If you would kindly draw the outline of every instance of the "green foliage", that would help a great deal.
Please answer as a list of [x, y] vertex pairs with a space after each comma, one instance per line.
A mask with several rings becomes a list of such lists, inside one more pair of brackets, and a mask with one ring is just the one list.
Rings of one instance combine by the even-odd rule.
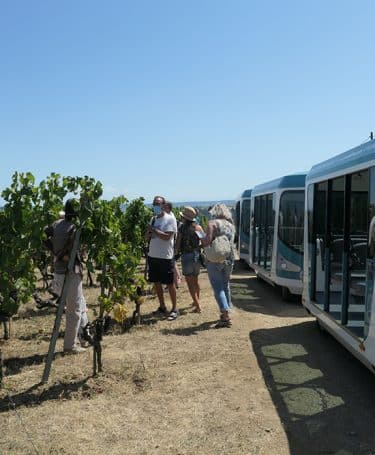
[[208, 221], [208, 219], [206, 215], [199, 215], [198, 213], [199, 219], [199, 223], [205, 231], [207, 229]]
[[81, 230], [81, 246], [84, 251], [88, 270], [101, 269], [97, 277], [101, 287], [101, 315], [105, 311], [110, 311], [114, 304], [123, 304], [126, 298], [136, 302], [145, 286], [143, 278], [138, 276], [137, 271], [144, 247], [144, 233], [151, 211], [144, 206], [143, 198], [132, 200], [124, 214], [122, 207], [127, 201], [125, 197], [118, 197], [108, 201], [100, 199], [102, 195], [102, 184], [89, 176], [79, 177], [62, 177], [54, 172], [36, 187], [34, 176], [30, 173], [17, 173], [13, 174], [11, 186], [2, 192], [2, 196], [6, 203], [0, 214], [0, 245], [2, 253], [0, 257], [0, 311], [11, 316], [17, 312], [19, 304], [29, 300], [35, 288], [36, 280], [35, 269], [43, 252], [44, 228], [58, 218], [59, 211], [63, 208], [66, 197], [74, 197], [78, 215], [75, 222]]
[[132, 245], [134, 255], [140, 259], [146, 247], [145, 233], [148, 224], [152, 216], [152, 210], [146, 207], [144, 203], [144, 198], [139, 198], [132, 201], [127, 207], [120, 220], [122, 236], [122, 240], [126, 243]]
[[[1, 250], [0, 261], [0, 311], [8, 315], [14, 314], [18, 309], [19, 303], [28, 301], [34, 289], [34, 269], [33, 254], [34, 242], [31, 234], [35, 231], [33, 212], [35, 204], [38, 199], [38, 189], [35, 185], [35, 180], [32, 174], [28, 173], [24, 174], [15, 173], [12, 178], [11, 186], [2, 192], [2, 196], [6, 203], [4, 208], [0, 215], [0, 246]], [[18, 299], [14, 297], [18, 292]]]
[[175, 216], [176, 220], [179, 220], [181, 218], [180, 213], [181, 212], [183, 211], [184, 207], [173, 207], [172, 210], [172, 212]]

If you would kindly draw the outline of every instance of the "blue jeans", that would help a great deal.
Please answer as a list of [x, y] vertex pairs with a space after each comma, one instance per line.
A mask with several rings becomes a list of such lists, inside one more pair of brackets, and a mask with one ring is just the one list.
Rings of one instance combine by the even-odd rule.
[[233, 264], [222, 264], [214, 263], [207, 261], [207, 271], [210, 282], [214, 292], [215, 298], [217, 302], [221, 312], [229, 311], [231, 307], [230, 280], [230, 276], [233, 268]]

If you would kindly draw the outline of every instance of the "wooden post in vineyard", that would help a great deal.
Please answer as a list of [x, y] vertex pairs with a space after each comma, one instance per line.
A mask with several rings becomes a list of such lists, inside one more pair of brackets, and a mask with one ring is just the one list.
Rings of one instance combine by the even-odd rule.
[[61, 295], [58, 301], [59, 302], [52, 334], [46, 361], [45, 367], [42, 378], [42, 383], [48, 382], [57, 340], [61, 323], [62, 316], [65, 305], [67, 289], [66, 284], [66, 278], [68, 273], [73, 270], [76, 256], [79, 249], [79, 246], [81, 230], [77, 229], [74, 239], [73, 247], [70, 256], [68, 265], [68, 269], [66, 273], [63, 286]]
[[2, 388], [3, 374], [3, 363], [2, 352], [0, 349], [0, 389]]

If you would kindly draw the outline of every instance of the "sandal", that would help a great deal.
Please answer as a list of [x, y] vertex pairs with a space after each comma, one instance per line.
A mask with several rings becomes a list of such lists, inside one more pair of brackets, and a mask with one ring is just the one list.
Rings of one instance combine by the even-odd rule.
[[166, 314], [168, 312], [165, 306], [164, 308], [159, 306], [157, 310], [156, 310], [151, 313], [156, 315], [161, 314]]
[[200, 313], [201, 313], [202, 309], [200, 305], [198, 303], [198, 305], [194, 302], [193, 301], [191, 305], [193, 309], [193, 312]]
[[221, 318], [214, 326], [214, 328], [222, 328], [226, 327], [228, 328], [232, 326], [232, 323], [230, 319], [223, 319]]
[[179, 315], [179, 314], [178, 310], [174, 310], [176, 311], [171, 311], [168, 317], [167, 316], [167, 320], [171, 321], [176, 319]]

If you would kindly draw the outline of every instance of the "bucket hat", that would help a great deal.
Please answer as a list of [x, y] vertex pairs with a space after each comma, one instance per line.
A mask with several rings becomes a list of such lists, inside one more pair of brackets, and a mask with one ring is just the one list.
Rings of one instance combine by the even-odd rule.
[[188, 207], [190, 206], [184, 208], [183, 212], [180, 212], [180, 216], [184, 218], [189, 221], [195, 221], [195, 218], [197, 214], [196, 210], [192, 207]]

